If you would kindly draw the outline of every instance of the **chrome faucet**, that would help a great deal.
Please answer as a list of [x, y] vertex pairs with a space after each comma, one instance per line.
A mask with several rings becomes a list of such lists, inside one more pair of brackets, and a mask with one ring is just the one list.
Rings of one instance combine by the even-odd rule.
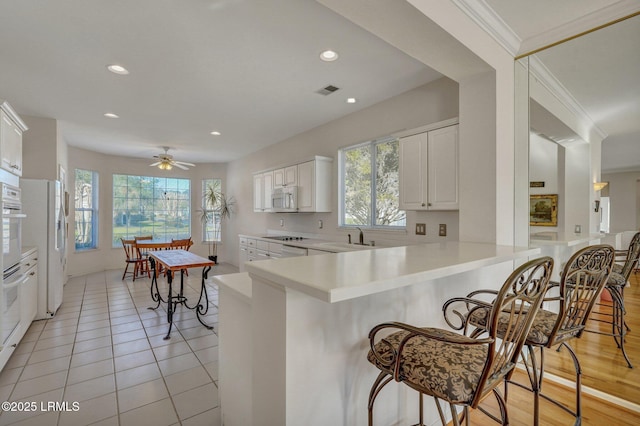
[[359, 243], [360, 245], [364, 245], [364, 237], [362, 229], [360, 227], [356, 227], [359, 231]]

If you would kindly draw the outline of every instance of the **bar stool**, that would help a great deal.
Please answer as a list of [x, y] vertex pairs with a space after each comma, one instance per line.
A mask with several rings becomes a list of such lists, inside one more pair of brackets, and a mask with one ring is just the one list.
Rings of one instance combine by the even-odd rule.
[[[581, 369], [579, 360], [569, 344], [569, 340], [581, 337], [590, 314], [610, 275], [614, 259], [614, 248], [608, 245], [593, 245], [577, 251], [566, 263], [561, 273], [560, 283], [550, 283], [549, 290], [559, 288], [559, 296], [545, 296], [544, 302], [557, 303], [557, 313], [540, 308], [525, 341], [528, 357], [523, 352], [522, 359], [529, 378], [530, 387], [514, 381], [509, 382], [534, 393], [534, 425], [539, 425], [539, 398], [542, 397], [574, 416], [576, 425], [581, 424]], [[565, 347], [573, 360], [576, 376], [576, 396], [575, 411], [542, 393], [544, 370], [544, 348]], [[466, 318], [466, 327], [475, 327], [469, 336], [476, 337], [487, 332], [487, 309], [472, 311]], [[498, 337], [502, 338], [508, 331], [508, 317], [502, 313], [498, 320]], [[483, 294], [495, 296], [495, 292], [484, 290], [471, 293], [468, 297], [474, 299]], [[538, 362], [535, 349], [540, 347], [540, 358]]]
[[616, 251], [617, 255], [623, 255], [625, 260], [622, 265], [613, 263], [613, 271], [608, 279], [605, 287], [611, 296], [612, 302], [605, 305], [611, 307], [612, 311], [610, 314], [605, 312], [594, 311], [591, 320], [601, 322], [610, 323], [612, 327], [611, 333], [590, 329], [585, 331], [605, 335], [612, 336], [617, 346], [621, 351], [629, 368], [634, 368], [625, 350], [625, 337], [627, 332], [630, 331], [625, 320], [626, 311], [624, 300], [624, 292], [625, 288], [628, 284], [631, 273], [635, 268], [640, 257], [640, 231], [633, 236], [627, 251]]
[[[384, 386], [392, 380], [403, 383], [419, 392], [420, 414], [420, 425], [424, 425], [423, 414], [423, 394], [434, 397], [442, 425], [448, 424], [439, 400], [448, 401], [455, 426], [462, 420], [469, 422], [469, 407], [476, 408], [482, 399], [491, 392], [497, 399], [500, 409], [500, 418], [481, 409], [493, 419], [504, 424], [509, 424], [506, 404], [497, 387], [504, 379], [511, 376], [528, 332], [549, 282], [554, 261], [549, 257], [543, 257], [526, 263], [515, 270], [506, 281], [498, 293], [493, 305], [481, 302], [476, 308], [486, 310], [489, 314], [487, 337], [482, 339], [469, 337], [446, 330], [431, 328], [420, 328], [397, 322], [384, 323], [376, 326], [369, 333], [370, 347], [367, 359], [381, 371], [371, 387], [368, 406], [369, 426], [373, 425], [373, 408], [375, 400]], [[508, 318], [509, 324], [508, 332], [503, 339], [497, 340], [498, 320], [503, 314]], [[455, 405], [463, 405], [462, 418], [458, 415]], [[390, 330], [400, 330], [387, 335]]]

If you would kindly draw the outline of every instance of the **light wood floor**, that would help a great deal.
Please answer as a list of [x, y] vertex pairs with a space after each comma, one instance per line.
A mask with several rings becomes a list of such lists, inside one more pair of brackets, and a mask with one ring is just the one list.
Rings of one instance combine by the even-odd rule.
[[[571, 341], [571, 345], [575, 349], [583, 369], [583, 385], [596, 389], [634, 403], [640, 405], [640, 272], [631, 276], [631, 286], [625, 290], [626, 319], [631, 331], [626, 338], [626, 350], [635, 368], [628, 368], [623, 356], [611, 337], [592, 333], [584, 333], [580, 339]], [[640, 425], [640, 414], [636, 413], [583, 393], [583, 426], [597, 426]], [[512, 425], [532, 425], [533, 400], [531, 393], [514, 386], [509, 386], [508, 409]], [[566, 351], [557, 352], [549, 349], [546, 353], [546, 371], [565, 378], [573, 380], [573, 363]], [[573, 425], [573, 418], [562, 410], [550, 403], [542, 400], [540, 409], [541, 417], [540, 425]], [[544, 388], [546, 394], [553, 398], [573, 407], [575, 403], [574, 390], [546, 381]], [[471, 425], [493, 424], [490, 419], [475, 409], [471, 415]], [[609, 330], [610, 326], [591, 320], [587, 328]], [[483, 407], [496, 407], [494, 398], [490, 397], [483, 403]], [[527, 379], [524, 373], [518, 372], [514, 378], [525, 384]], [[595, 308], [606, 310], [605, 306]]]
[[[625, 291], [626, 320], [631, 330], [626, 337], [626, 351], [635, 368], [628, 368], [621, 351], [615, 344], [612, 337], [593, 333], [584, 333], [581, 338], [571, 341], [571, 346], [575, 349], [583, 369], [583, 385], [593, 388], [640, 405], [640, 273], [634, 273], [630, 279], [631, 285]], [[565, 352], [546, 351], [547, 356], [546, 363], [546, 370], [561, 377], [573, 378], [573, 363]], [[610, 331], [610, 325], [590, 320], [588, 324], [588, 329], [600, 329], [604, 331]], [[607, 310], [602, 306], [596, 306], [597, 309]]]

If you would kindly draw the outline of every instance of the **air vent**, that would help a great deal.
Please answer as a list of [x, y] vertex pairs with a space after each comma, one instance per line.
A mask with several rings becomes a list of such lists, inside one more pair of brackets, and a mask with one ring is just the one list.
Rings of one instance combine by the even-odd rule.
[[317, 91], [317, 93], [318, 93], [325, 96], [329, 95], [332, 93], [333, 93], [340, 89], [339, 88], [332, 85], [329, 85]]

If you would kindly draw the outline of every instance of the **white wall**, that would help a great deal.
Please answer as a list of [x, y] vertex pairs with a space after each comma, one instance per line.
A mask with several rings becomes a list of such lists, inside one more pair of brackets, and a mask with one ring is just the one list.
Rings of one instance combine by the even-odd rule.
[[58, 130], [57, 121], [54, 119], [28, 116], [22, 116], [23, 119], [29, 128], [23, 135], [23, 177], [25, 178], [54, 180], [58, 178], [58, 155], [57, 150]]
[[603, 173], [601, 180], [610, 184], [602, 192], [608, 192], [610, 199], [611, 206], [610, 229], [611, 233], [634, 230], [637, 230], [640, 224], [637, 222], [638, 212], [637, 202], [638, 196], [637, 187], [640, 180], [640, 172], [626, 172], [622, 173]]
[[[73, 245], [73, 224], [71, 220], [75, 213], [73, 202], [71, 203], [70, 222], [70, 239], [68, 259], [68, 274], [72, 276], [110, 269], [120, 269], [124, 267], [124, 253], [121, 245], [112, 248], [112, 212], [113, 174], [127, 174], [149, 176], [187, 178], [191, 180], [191, 208], [192, 214], [191, 233], [194, 244], [191, 250], [195, 253], [204, 256], [208, 254], [208, 246], [202, 243], [202, 228], [197, 211], [201, 206], [202, 179], [209, 178], [221, 178], [225, 187], [226, 164], [199, 164], [187, 171], [174, 168], [169, 174], [155, 167], [149, 167], [151, 159], [135, 159], [102, 154], [74, 147], [68, 147], [69, 159], [67, 177], [68, 182], [73, 184], [75, 177], [74, 171], [77, 168], [99, 172], [99, 243], [97, 249], [76, 252]], [[219, 261], [231, 260], [220, 256]]]
[[463, 79], [460, 84], [460, 163], [459, 167], [460, 189], [460, 241], [496, 243], [496, 222], [497, 218], [496, 201], [498, 184], [496, 170], [496, 130], [493, 124], [496, 120], [495, 95], [495, 72], [488, 72]]
[[[69, 186], [67, 144], [61, 133], [56, 119], [28, 116], [21, 116], [29, 128], [23, 135], [23, 169], [22, 178], [57, 180], [61, 178], [61, 170], [66, 177], [63, 182], [64, 190], [71, 193]], [[68, 275], [68, 262], [63, 265], [63, 272], [65, 283]], [[67, 241], [73, 241], [73, 233], [71, 230], [67, 236]], [[67, 256], [70, 251], [68, 242], [66, 248]], [[70, 223], [69, 228], [72, 228]]]
[[[281, 231], [313, 233], [322, 238], [335, 238], [346, 241], [348, 230], [338, 229], [338, 150], [343, 147], [392, 134], [404, 129], [411, 129], [458, 116], [458, 84], [448, 79], [444, 78], [313, 129], [228, 164], [227, 183], [229, 194], [237, 198], [238, 214], [227, 223], [229, 227], [225, 241], [224, 260], [237, 258], [238, 248], [237, 234], [264, 234], [267, 229], [276, 229]], [[332, 213], [253, 213], [252, 172], [263, 170], [288, 163], [292, 164], [314, 155], [320, 155], [334, 158], [332, 173], [333, 178]], [[365, 239], [379, 241], [423, 242], [443, 239], [436, 236], [438, 223], [446, 223], [448, 230], [448, 239], [456, 240], [458, 236], [458, 212], [407, 212], [407, 233], [386, 231], [365, 231]], [[416, 222], [427, 223], [427, 236], [416, 236], [413, 232]], [[321, 219], [324, 223], [323, 229], [317, 229], [317, 222]], [[279, 219], [284, 219], [285, 226], [280, 228]]]
[[581, 227], [582, 233], [586, 233], [593, 228], [591, 222], [591, 200], [593, 192], [593, 187], [591, 179], [591, 157], [589, 144], [584, 143], [569, 146], [565, 148], [564, 168], [565, 172], [564, 176], [565, 186], [564, 197], [565, 201], [564, 206], [564, 228], [566, 232], [573, 232], [577, 224]]

